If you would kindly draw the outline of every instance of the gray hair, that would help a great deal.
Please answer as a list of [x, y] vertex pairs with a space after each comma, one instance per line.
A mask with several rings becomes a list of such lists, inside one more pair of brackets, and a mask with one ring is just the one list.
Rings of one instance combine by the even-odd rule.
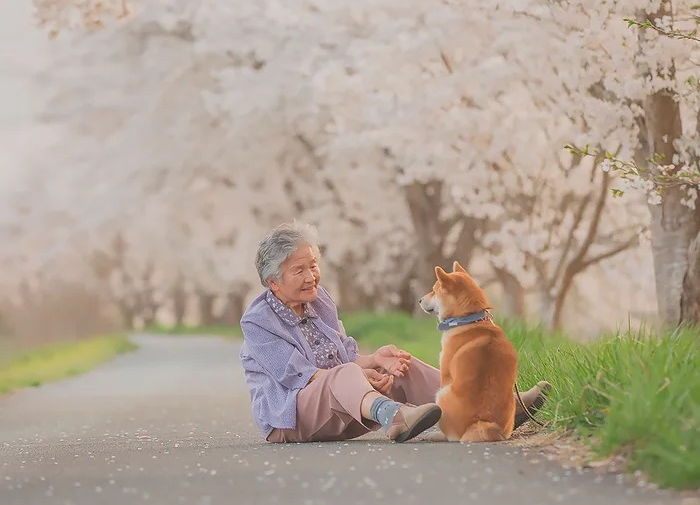
[[300, 245], [309, 244], [318, 256], [319, 250], [317, 243], [317, 230], [311, 225], [295, 221], [291, 223], [283, 223], [275, 228], [260, 242], [255, 260], [257, 271], [263, 286], [269, 287], [267, 280], [271, 278], [276, 281], [281, 281], [280, 265], [285, 261], [295, 252]]

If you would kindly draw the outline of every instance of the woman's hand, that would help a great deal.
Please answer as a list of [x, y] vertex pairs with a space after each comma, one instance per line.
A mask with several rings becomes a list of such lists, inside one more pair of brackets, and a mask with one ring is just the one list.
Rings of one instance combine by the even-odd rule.
[[393, 375], [400, 377], [404, 376], [407, 372], [409, 368], [411, 357], [409, 353], [403, 350], [398, 349], [395, 345], [391, 344], [379, 348], [373, 355], [376, 365], [383, 368], [388, 372]]
[[379, 392], [385, 395], [389, 395], [394, 380], [393, 376], [387, 374], [383, 374], [374, 369], [362, 369], [368, 381], [373, 388]]

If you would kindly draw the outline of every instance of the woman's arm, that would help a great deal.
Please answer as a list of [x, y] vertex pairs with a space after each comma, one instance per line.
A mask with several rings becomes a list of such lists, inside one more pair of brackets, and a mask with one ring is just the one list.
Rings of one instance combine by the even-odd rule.
[[369, 355], [357, 355], [357, 359], [354, 362], [364, 369], [377, 368], [378, 366], [374, 357], [374, 353]]
[[251, 322], [241, 322], [241, 327], [244, 334], [247, 353], [273, 378], [288, 389], [301, 389], [309, 383], [311, 379], [320, 369], [312, 364], [295, 346], [272, 333]]

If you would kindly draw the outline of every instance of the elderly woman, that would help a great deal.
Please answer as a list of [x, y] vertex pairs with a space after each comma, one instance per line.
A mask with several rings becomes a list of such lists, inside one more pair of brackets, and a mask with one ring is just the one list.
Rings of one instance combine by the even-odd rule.
[[[272, 442], [297, 442], [343, 440], [353, 438], [383, 427], [388, 438], [398, 442], [409, 440], [439, 421], [441, 410], [433, 401], [440, 384], [440, 372], [393, 345], [383, 346], [370, 355], [360, 355], [356, 341], [346, 334], [331, 296], [320, 284], [319, 253], [312, 227], [295, 223], [280, 225], [260, 242], [255, 264], [261, 281], [267, 289], [251, 302], [241, 320], [244, 342], [240, 354], [251, 396], [254, 420], [266, 440]], [[526, 405], [543, 400], [538, 389], [534, 388], [522, 395]]]

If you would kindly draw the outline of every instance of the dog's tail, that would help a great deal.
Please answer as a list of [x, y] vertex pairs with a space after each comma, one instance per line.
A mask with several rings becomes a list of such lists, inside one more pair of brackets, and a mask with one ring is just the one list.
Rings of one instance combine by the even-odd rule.
[[459, 441], [464, 442], [488, 442], [505, 440], [508, 438], [501, 426], [494, 422], [484, 421], [478, 421], [469, 426]]

